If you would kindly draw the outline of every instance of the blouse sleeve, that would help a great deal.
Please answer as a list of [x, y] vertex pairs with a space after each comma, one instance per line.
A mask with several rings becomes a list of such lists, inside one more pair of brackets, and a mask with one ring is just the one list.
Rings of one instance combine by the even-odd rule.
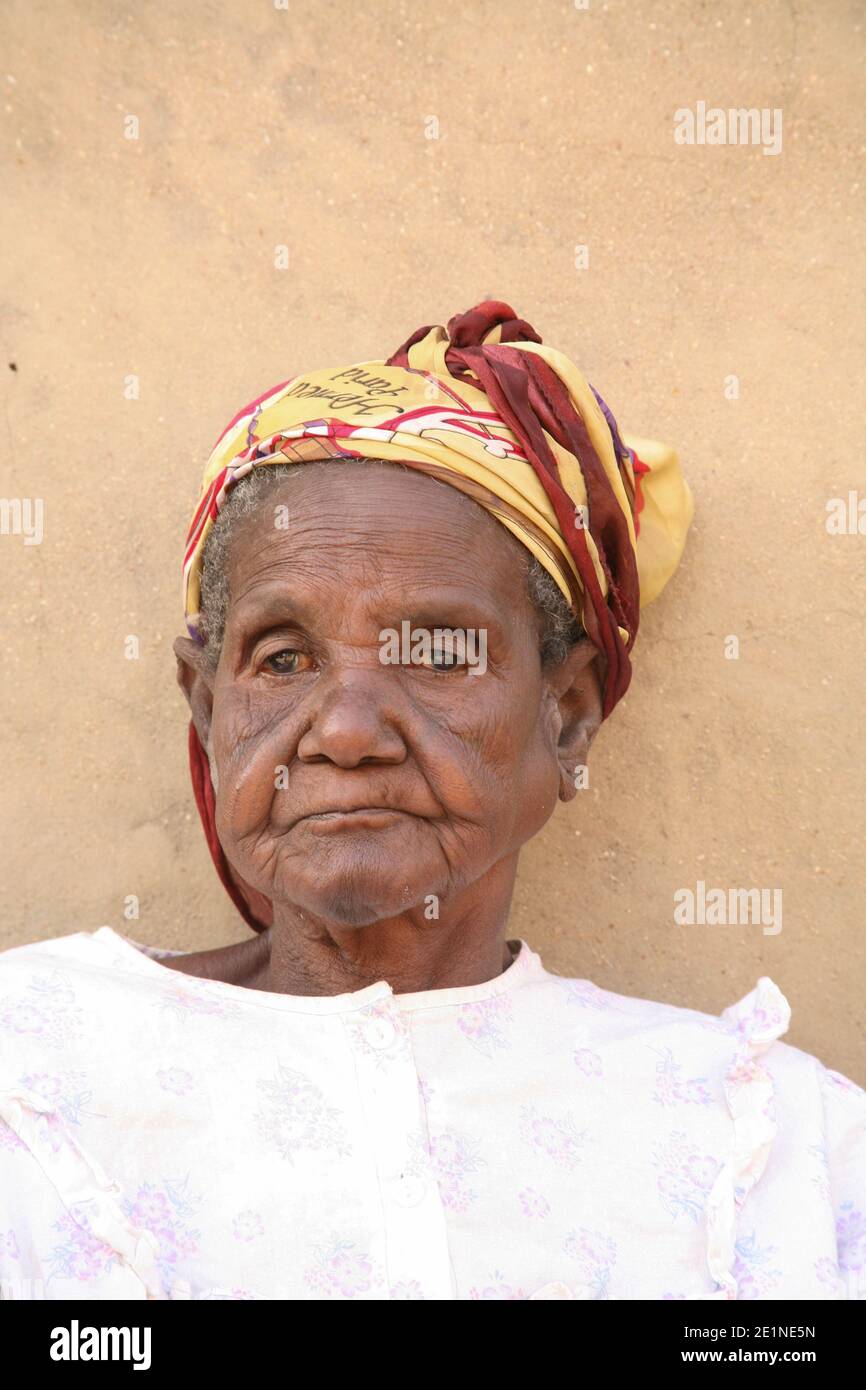
[[74, 1296], [98, 1299], [144, 1299], [162, 1296], [151, 1250], [144, 1246], [143, 1234], [132, 1229], [116, 1202], [113, 1187], [95, 1163], [78, 1148], [56, 1116], [30, 1108], [22, 1096], [0, 1092], [0, 1299], [62, 1299]]
[[839, 1272], [845, 1286], [845, 1297], [852, 1300], [866, 1300], [866, 1092], [843, 1075], [818, 1063], [818, 1074], [823, 1100], [826, 1144], [831, 1198], [833, 1206]]
[[73, 1289], [80, 1295], [82, 1280], [86, 1280], [87, 1297], [116, 1297], [112, 1290], [112, 1258], [83, 1223], [74, 1219], [36, 1157], [1, 1118], [0, 1123], [0, 1297], [4, 1300], [40, 1300], [65, 1298]]

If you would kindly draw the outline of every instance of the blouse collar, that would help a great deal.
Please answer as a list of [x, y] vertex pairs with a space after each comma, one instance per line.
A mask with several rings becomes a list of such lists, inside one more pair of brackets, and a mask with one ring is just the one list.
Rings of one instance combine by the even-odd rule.
[[478, 984], [440, 988], [406, 993], [395, 993], [387, 981], [381, 980], [358, 990], [333, 995], [303, 996], [261, 990], [173, 971], [160, 964], [160, 958], [183, 955], [188, 953], [147, 945], [123, 935], [104, 925], [88, 935], [98, 944], [112, 953], [116, 962], [135, 967], [156, 979], [157, 972], [167, 987], [179, 990], [190, 990], [200, 997], [209, 995], [236, 1002], [300, 1013], [348, 1013], [389, 998], [402, 1010], [407, 1011], [477, 1004], [492, 997], [513, 992], [529, 979], [545, 973], [539, 956], [521, 937], [508, 942], [517, 952], [511, 964], [497, 976]]

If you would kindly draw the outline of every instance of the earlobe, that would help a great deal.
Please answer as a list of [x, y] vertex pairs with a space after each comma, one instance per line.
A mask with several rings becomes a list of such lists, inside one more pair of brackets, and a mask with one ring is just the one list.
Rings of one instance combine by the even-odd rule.
[[177, 660], [177, 681], [188, 702], [193, 722], [203, 748], [209, 747], [213, 700], [213, 685], [214, 673], [203, 648], [191, 638], [182, 636], [175, 639], [174, 650]]

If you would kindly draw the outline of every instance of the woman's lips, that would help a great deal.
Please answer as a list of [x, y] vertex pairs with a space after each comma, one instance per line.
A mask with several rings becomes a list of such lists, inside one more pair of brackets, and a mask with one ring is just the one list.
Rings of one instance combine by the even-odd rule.
[[395, 822], [406, 813], [392, 808], [371, 806], [346, 810], [335, 810], [313, 813], [301, 818], [296, 824], [305, 824], [316, 833], [327, 833], [341, 830], [382, 828]]

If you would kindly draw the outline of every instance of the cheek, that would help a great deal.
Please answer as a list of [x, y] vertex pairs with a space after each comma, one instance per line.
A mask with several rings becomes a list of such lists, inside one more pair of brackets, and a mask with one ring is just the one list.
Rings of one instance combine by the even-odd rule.
[[514, 835], [516, 842], [523, 843], [538, 831], [552, 813], [558, 797], [559, 776], [556, 753], [557, 742], [554, 718], [557, 709], [556, 702], [551, 706], [548, 696], [539, 683], [533, 683], [520, 702], [511, 710], [506, 723], [509, 743], [509, 798], [514, 810]]
[[492, 712], [476, 748], [478, 755], [477, 765], [468, 777], [483, 800], [485, 817], [498, 843], [514, 849], [533, 836], [548, 820], [557, 803], [559, 786], [555, 721], [556, 705], [551, 711], [538, 687], [531, 683], [521, 699], [513, 698]]
[[520, 780], [521, 812], [521, 840], [525, 841], [538, 833], [551, 816], [557, 804], [559, 793], [559, 770], [555, 741], [551, 740], [549, 722], [540, 714], [526, 746]]
[[507, 822], [520, 789], [521, 778], [537, 756], [535, 723], [529, 697], [520, 699], [512, 683], [492, 684], [476, 691], [471, 683], [456, 693], [452, 704], [425, 710], [415, 729], [411, 752], [435, 788], [444, 808], [468, 821], [486, 821], [492, 826]]
[[212, 728], [213, 749], [219, 772], [219, 784], [216, 807], [218, 832], [221, 839], [236, 840], [259, 829], [267, 823], [276, 789], [277, 770], [291, 761], [291, 714], [286, 711], [285, 702], [252, 702], [246, 694], [232, 687], [221, 692], [216, 688]]

